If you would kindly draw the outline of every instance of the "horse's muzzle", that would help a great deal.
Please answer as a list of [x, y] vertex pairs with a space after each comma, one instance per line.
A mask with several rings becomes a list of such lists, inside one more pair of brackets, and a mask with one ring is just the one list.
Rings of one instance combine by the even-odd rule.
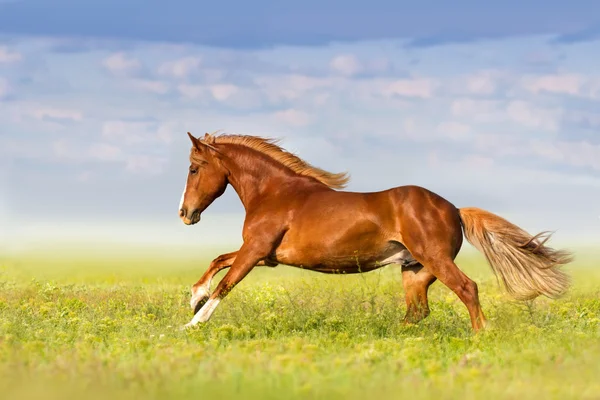
[[193, 225], [199, 222], [201, 218], [201, 214], [199, 210], [195, 209], [190, 213], [184, 208], [183, 208], [179, 210], [179, 216], [186, 225]]

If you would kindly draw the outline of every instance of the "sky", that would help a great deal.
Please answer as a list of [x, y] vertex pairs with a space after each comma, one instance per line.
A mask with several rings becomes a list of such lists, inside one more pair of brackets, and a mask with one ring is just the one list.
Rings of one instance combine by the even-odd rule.
[[406, 184], [421, 185], [442, 195], [458, 207], [477, 206], [498, 213], [529, 231], [552, 230], [559, 241], [598, 243], [600, 231], [600, 13], [593, 12], [592, 2], [524, 1], [382, 1], [280, 2], [261, 0], [251, 2], [133, 1], [0, 0], [0, 247], [29, 249], [54, 243], [134, 243], [142, 245], [235, 246], [240, 243], [244, 209], [231, 188], [205, 211], [200, 225], [186, 226], [178, 219], [177, 208], [186, 178], [190, 145], [187, 130], [198, 136], [215, 131], [282, 138], [282, 145], [313, 164], [334, 172], [347, 171], [352, 175], [347, 191], [375, 191]]

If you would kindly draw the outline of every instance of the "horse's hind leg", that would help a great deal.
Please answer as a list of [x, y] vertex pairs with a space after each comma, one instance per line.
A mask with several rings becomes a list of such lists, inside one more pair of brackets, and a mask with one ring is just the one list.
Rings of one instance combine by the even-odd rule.
[[426, 255], [418, 258], [421, 263], [438, 279], [452, 290], [458, 296], [468, 309], [473, 329], [477, 331], [484, 328], [486, 324], [486, 320], [481, 309], [478, 293], [478, 288], [476, 283], [465, 275], [457, 266], [451, 257], [438, 253], [437, 256], [430, 256]]
[[402, 267], [402, 277], [405, 294], [405, 298], [407, 307], [406, 314], [404, 318], [404, 323], [415, 323], [420, 321], [428, 316], [430, 312], [428, 302], [427, 293], [429, 288], [436, 280], [435, 276], [420, 264]]

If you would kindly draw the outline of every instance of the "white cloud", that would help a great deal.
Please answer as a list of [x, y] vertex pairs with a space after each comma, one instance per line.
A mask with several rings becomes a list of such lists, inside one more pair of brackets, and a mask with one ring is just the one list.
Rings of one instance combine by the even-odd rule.
[[207, 94], [207, 90], [204, 86], [200, 85], [181, 84], [177, 86], [178, 92], [185, 97], [192, 99], [195, 99]]
[[311, 121], [310, 115], [303, 111], [294, 109], [288, 109], [282, 111], [276, 112], [274, 115], [275, 119], [286, 124], [298, 127], [308, 125]]
[[126, 171], [136, 174], [146, 174], [153, 175], [161, 173], [164, 169], [168, 161], [163, 157], [158, 157], [146, 155], [132, 155], [127, 157], [125, 167]]
[[417, 123], [416, 123], [414, 118], [410, 117], [412, 118], [406, 118], [406, 119], [402, 121], [402, 128], [405, 136], [411, 138], [415, 139], [419, 139], [423, 137], [423, 132], [420, 132], [417, 127]]
[[152, 135], [151, 128], [152, 128], [152, 124], [148, 122], [136, 122], [117, 120], [110, 120], [103, 123], [101, 133], [104, 138], [117, 141], [124, 144], [131, 144], [143, 142], [145, 140], [151, 139]]
[[172, 143], [174, 135], [178, 133], [181, 134], [185, 131], [184, 124], [181, 122], [168, 121], [161, 124], [157, 130], [156, 135], [159, 140], [163, 142], [168, 144]]
[[512, 156], [519, 155], [527, 155], [526, 145], [525, 141], [517, 136], [505, 133], [502, 134], [488, 133], [478, 135], [473, 137], [473, 143], [475, 150], [483, 152], [490, 152], [496, 157]]
[[65, 139], [61, 139], [56, 141], [52, 145], [52, 150], [55, 156], [60, 159], [73, 159], [74, 151], [70, 147], [68, 143]]
[[96, 143], [91, 145], [88, 152], [89, 156], [95, 159], [102, 161], [116, 161], [120, 159], [122, 154], [121, 149], [115, 146], [109, 144], [101, 143]]
[[366, 64], [366, 69], [370, 72], [375, 74], [380, 73], [384, 73], [389, 71], [391, 67], [391, 63], [389, 59], [384, 57], [380, 57], [370, 61]]
[[47, 118], [60, 120], [64, 120], [81, 121], [84, 117], [82, 112], [78, 110], [62, 108], [50, 107], [40, 106], [42, 107], [36, 107], [31, 110], [30, 114], [37, 119], [43, 119]]
[[600, 172], [600, 145], [594, 145], [584, 141], [574, 142], [566, 142], [562, 141], [554, 142], [544, 142], [539, 140], [531, 142], [531, 153], [555, 162], [563, 163], [577, 167], [590, 168]]
[[489, 72], [481, 72], [475, 75], [474, 75], [467, 78], [466, 87], [469, 92], [474, 94], [483, 95], [489, 95], [493, 94], [496, 90], [496, 78], [493, 73]]
[[116, 75], [126, 75], [136, 71], [141, 68], [141, 62], [137, 59], [132, 57], [128, 57], [124, 52], [119, 52], [111, 55], [103, 60], [102, 64], [112, 73]]
[[261, 76], [255, 78], [254, 82], [260, 89], [267, 99], [275, 103], [285, 100], [296, 100], [314, 91], [325, 89], [329, 92], [335, 88], [337, 82], [335, 79], [311, 77], [298, 74], [289, 74], [291, 75]]
[[5, 63], [13, 63], [22, 60], [22, 56], [20, 53], [13, 51], [9, 50], [7, 46], [0, 46], [0, 64]]
[[90, 145], [83, 145], [75, 143], [72, 139], [62, 138], [52, 142], [51, 147], [52, 153], [56, 159], [62, 162], [73, 162], [82, 163], [92, 161], [113, 162], [118, 161], [122, 155], [121, 149], [112, 145], [101, 143], [93, 143]]
[[455, 140], [463, 140], [469, 137], [472, 129], [468, 125], [452, 121], [446, 121], [439, 124], [436, 129], [438, 134], [445, 137]]
[[514, 100], [509, 103], [506, 108], [506, 111], [508, 115], [512, 120], [528, 127], [551, 131], [557, 131], [559, 121], [563, 111], [559, 109], [545, 109], [536, 107], [524, 101], [518, 100]]
[[217, 100], [223, 102], [227, 100], [232, 96], [238, 93], [239, 89], [237, 86], [230, 84], [222, 84], [218, 85], [212, 85], [209, 89], [213, 97]]
[[403, 79], [392, 82], [384, 89], [384, 95], [391, 96], [397, 95], [405, 97], [430, 98], [433, 93], [435, 85], [433, 81], [429, 79], [417, 78], [419, 79]]
[[84, 183], [87, 182], [91, 181], [94, 175], [92, 171], [86, 170], [78, 173], [77, 172], [76, 178], [75, 176], [76, 181]]
[[466, 97], [462, 97], [454, 100], [450, 103], [450, 111], [453, 116], [461, 118], [468, 119], [470, 123], [493, 122], [497, 122], [502, 121], [504, 113], [501, 108], [501, 102], [497, 100], [487, 100], [473, 99]]
[[333, 58], [330, 62], [330, 68], [334, 71], [344, 76], [349, 77], [353, 76], [362, 71], [363, 68], [359, 60], [353, 55], [343, 54], [345, 55], [339, 55]]
[[155, 80], [136, 79], [131, 81], [132, 85], [140, 90], [157, 94], [163, 94], [167, 93], [170, 89], [169, 84], [163, 81]]
[[198, 57], [185, 57], [180, 59], [172, 61], [166, 62], [160, 65], [158, 69], [158, 73], [162, 75], [166, 75], [171, 77], [180, 79], [188, 77], [191, 73], [199, 69], [201, 65], [201, 59]]
[[427, 160], [427, 164], [431, 167], [437, 168], [438, 167], [443, 163], [440, 157], [438, 152], [434, 150], [435, 151], [429, 151], [426, 158]]
[[561, 94], [578, 95], [581, 93], [582, 87], [585, 81], [583, 77], [577, 74], [554, 74], [550, 75], [546, 75], [533, 77], [529, 76], [522, 78], [522, 84], [525, 89], [533, 93], [537, 94], [541, 92], [548, 92]]
[[471, 169], [478, 169], [476, 170], [484, 169], [488, 169], [494, 165], [494, 160], [489, 157], [478, 155], [468, 155], [462, 159], [461, 164], [465, 167]]

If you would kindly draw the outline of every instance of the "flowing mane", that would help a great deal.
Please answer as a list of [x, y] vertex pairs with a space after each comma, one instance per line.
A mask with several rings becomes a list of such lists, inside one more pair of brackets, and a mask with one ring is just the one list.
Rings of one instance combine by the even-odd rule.
[[349, 180], [349, 176], [346, 172], [342, 173], [332, 173], [311, 165], [294, 154], [289, 152], [277, 145], [280, 139], [272, 139], [255, 136], [227, 134], [216, 135], [207, 133], [200, 141], [208, 145], [219, 144], [233, 144], [247, 147], [259, 152], [269, 157], [300, 175], [311, 177], [317, 180], [331, 188], [338, 189], [344, 188]]

